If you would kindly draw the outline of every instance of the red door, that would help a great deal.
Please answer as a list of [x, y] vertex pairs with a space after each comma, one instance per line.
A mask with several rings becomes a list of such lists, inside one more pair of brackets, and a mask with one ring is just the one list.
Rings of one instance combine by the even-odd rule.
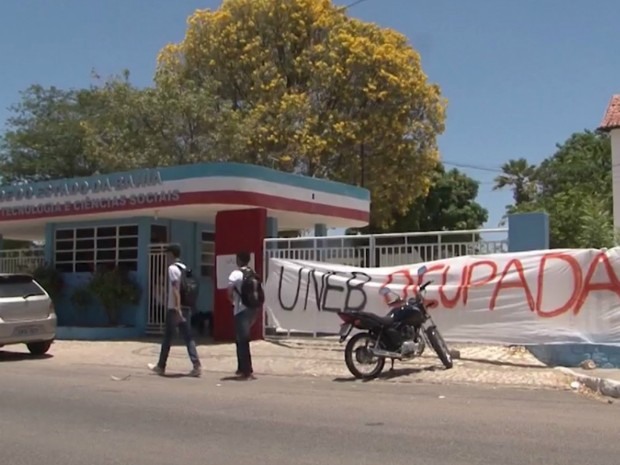
[[[213, 338], [218, 341], [235, 341], [233, 310], [228, 298], [226, 288], [220, 288], [226, 284], [222, 282], [223, 275], [221, 272], [227, 270], [218, 270], [218, 256], [234, 255], [243, 250], [254, 255], [255, 271], [262, 276], [263, 270], [263, 247], [266, 230], [267, 210], [260, 208], [217, 212], [215, 224], [216, 284], [214, 292], [214, 303], [213, 320], [214, 327]], [[262, 339], [263, 333], [263, 314], [262, 309], [252, 329], [252, 340]]]

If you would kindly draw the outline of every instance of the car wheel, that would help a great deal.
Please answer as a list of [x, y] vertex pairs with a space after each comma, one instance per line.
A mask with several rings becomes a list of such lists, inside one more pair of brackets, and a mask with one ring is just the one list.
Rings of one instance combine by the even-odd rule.
[[26, 344], [29, 351], [32, 355], [39, 356], [45, 355], [48, 351], [52, 345], [52, 341], [44, 341], [40, 342], [34, 342]]

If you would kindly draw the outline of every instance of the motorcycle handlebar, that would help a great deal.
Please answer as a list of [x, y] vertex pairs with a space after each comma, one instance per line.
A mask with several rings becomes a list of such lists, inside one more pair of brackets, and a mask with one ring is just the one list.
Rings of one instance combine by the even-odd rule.
[[428, 285], [429, 285], [434, 281], [430, 280], [428, 281], [421, 286], [420, 287], [420, 291], [424, 291]]
[[[426, 287], [432, 283], [434, 281], [430, 280], [429, 280], [419, 287], [418, 294], [414, 297], [420, 299], [421, 297], [419, 294], [420, 293], [425, 291]], [[404, 301], [405, 299], [402, 297], [395, 294], [391, 294], [394, 295], [395, 299], [387, 303], [391, 305], [397, 304]]]

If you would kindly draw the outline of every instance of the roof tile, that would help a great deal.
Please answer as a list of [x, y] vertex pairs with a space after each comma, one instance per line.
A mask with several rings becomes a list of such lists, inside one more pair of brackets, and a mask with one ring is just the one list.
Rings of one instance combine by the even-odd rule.
[[620, 128], [620, 94], [615, 94], [611, 99], [607, 109], [604, 117], [599, 128], [601, 130], [606, 130], [608, 131], [616, 128]]

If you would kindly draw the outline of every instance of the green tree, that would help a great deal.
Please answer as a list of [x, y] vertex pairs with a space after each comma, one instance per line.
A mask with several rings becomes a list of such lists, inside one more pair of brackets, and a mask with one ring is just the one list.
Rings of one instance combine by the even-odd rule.
[[[400, 232], [455, 231], [469, 229], [480, 229], [488, 218], [488, 211], [476, 202], [479, 186], [478, 182], [456, 169], [446, 171], [442, 164], [438, 164], [433, 173], [430, 188], [426, 196], [416, 199], [406, 214], [397, 216], [393, 225], [387, 229], [374, 226], [360, 229], [349, 229], [346, 234]], [[411, 236], [406, 238], [406, 244], [416, 246], [416, 250], [422, 260], [434, 260], [445, 256], [470, 254], [476, 251], [471, 247], [472, 241], [480, 238], [475, 234], [450, 234], [439, 241], [436, 235]], [[402, 237], [375, 237], [375, 244], [379, 246], [400, 246], [404, 245]], [[375, 259], [378, 264], [381, 258], [378, 254]]]
[[585, 195], [593, 194], [608, 199], [607, 206], [611, 212], [612, 186], [612, 174], [611, 143], [608, 135], [601, 132], [586, 131], [572, 134], [563, 144], [557, 144], [555, 153], [540, 164], [537, 175], [540, 192], [542, 197], [549, 197], [562, 192], [577, 191]]
[[182, 85], [173, 80], [167, 79], [165, 73], [159, 73], [155, 88], [138, 89], [129, 82], [128, 77], [109, 79], [95, 90], [102, 106], [98, 115], [84, 123], [87, 149], [106, 165], [110, 171], [140, 167], [165, 166], [212, 161], [222, 161], [234, 159], [234, 142], [244, 135], [234, 116], [222, 103], [218, 102], [209, 88], [198, 88], [188, 81]]
[[[420, 232], [433, 231], [452, 231], [481, 228], [488, 218], [488, 211], [476, 202], [480, 183], [456, 169], [446, 171], [442, 163], [435, 167], [432, 177], [431, 186], [426, 196], [417, 199], [410, 207], [406, 214], [396, 217], [394, 224], [388, 228], [369, 227], [357, 230], [350, 230], [349, 233]], [[471, 240], [470, 235], [467, 240]]]
[[225, 0], [217, 11], [200, 10], [190, 17], [186, 36], [181, 43], [167, 46], [160, 54], [156, 81], [175, 88], [191, 88], [215, 93], [215, 107], [234, 112], [241, 129], [233, 147], [232, 158], [271, 166], [274, 162], [280, 169], [364, 186], [372, 190], [372, 224], [388, 226], [395, 215], [405, 213], [415, 199], [425, 195], [430, 185], [432, 170], [438, 159], [436, 138], [444, 129], [445, 103], [437, 86], [429, 83], [421, 67], [419, 56], [402, 34], [351, 18], [329, 0], [299, 0], [291, 3], [278, 0]]
[[476, 202], [479, 188], [479, 183], [465, 174], [456, 169], [446, 171], [442, 164], [438, 164], [435, 170], [431, 187], [425, 197], [416, 200], [406, 215], [398, 217], [394, 225], [390, 230], [394, 232], [421, 231], [451, 231], [473, 229], [479, 229], [488, 220], [488, 211]]
[[555, 248], [572, 248], [611, 247], [614, 242], [611, 175], [612, 169], [610, 140], [607, 134], [588, 131], [573, 134], [563, 143], [558, 145], [555, 153], [543, 161], [535, 170], [535, 174], [530, 179], [535, 179], [536, 185], [533, 195], [516, 203], [508, 207], [508, 213], [546, 211], [550, 218], [550, 247]]
[[606, 199], [602, 199], [591, 196], [584, 199], [582, 207], [581, 226], [577, 233], [577, 239], [583, 248], [595, 248], [612, 247], [615, 241], [615, 237], [613, 225], [613, 216], [607, 207], [607, 203]]
[[4, 250], [27, 249], [34, 245], [34, 243], [30, 241], [25, 241], [9, 239], [3, 239], [1, 243], [2, 247], [1, 249]]
[[69, 177], [87, 176], [102, 168], [102, 164], [85, 150], [85, 130], [82, 122], [92, 117], [99, 111], [100, 105], [91, 89], [71, 90], [62, 90], [55, 87], [46, 88], [34, 84], [21, 93], [21, 99], [19, 103], [11, 107], [12, 114], [7, 121], [8, 129], [0, 139], [0, 168], [2, 172], [2, 182], [31, 181]]
[[513, 198], [516, 205], [524, 204], [531, 201], [536, 193], [535, 179], [536, 171], [536, 166], [531, 164], [524, 158], [510, 160], [501, 167], [503, 174], [496, 177], [495, 182], [494, 191], [508, 187], [512, 189], [513, 193]]
[[27, 181], [76, 177], [145, 167], [164, 166], [218, 160], [230, 160], [234, 152], [233, 143], [244, 136], [233, 115], [226, 111], [222, 103], [217, 107], [212, 93], [164, 79], [161, 73], [157, 87], [140, 89], [130, 83], [128, 70], [120, 75], [98, 81], [86, 89], [64, 91], [53, 87], [31, 86], [21, 94], [21, 101], [12, 107], [12, 115], [8, 121], [8, 129], [0, 141], [0, 165], [4, 182]]

